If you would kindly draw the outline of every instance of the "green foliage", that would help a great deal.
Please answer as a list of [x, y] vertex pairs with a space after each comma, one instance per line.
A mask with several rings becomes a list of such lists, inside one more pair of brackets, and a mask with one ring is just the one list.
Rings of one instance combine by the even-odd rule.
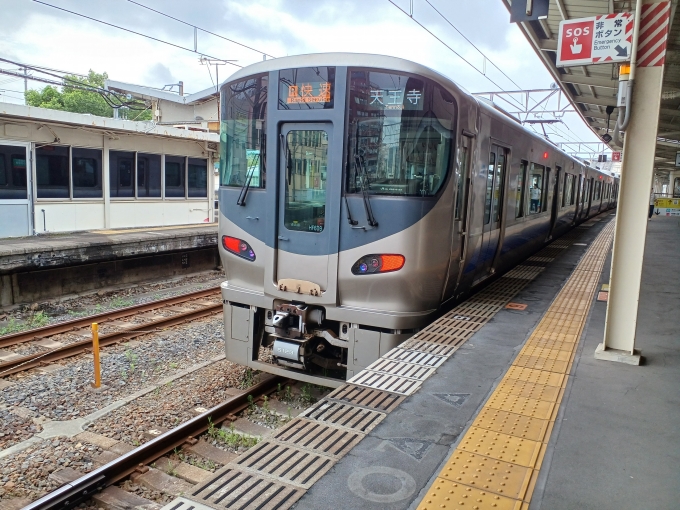
[[49, 323], [49, 318], [44, 311], [38, 311], [32, 315], [30, 319], [25, 323], [19, 323], [12, 317], [5, 326], [0, 329], [0, 336], [11, 334], [31, 329], [39, 328], [45, 326]]
[[132, 306], [134, 303], [134, 301], [130, 299], [125, 299], [121, 297], [117, 297], [113, 299], [112, 299], [109, 305], [113, 308], [122, 308]]
[[209, 427], [207, 432], [208, 436], [224, 444], [233, 448], [242, 447], [249, 448], [257, 444], [259, 440], [256, 437], [246, 436], [235, 432], [233, 424], [231, 424], [228, 430], [216, 427], [209, 417]]
[[[104, 87], [104, 81], [109, 78], [107, 73], [97, 73], [90, 69], [87, 78], [71, 75], [64, 75], [64, 85], [61, 91], [56, 87], [49, 85], [40, 91], [30, 90], [25, 93], [26, 104], [31, 106], [106, 117], [113, 117], [113, 109], [98, 92], [75, 88], [79, 84], [85, 86]], [[120, 109], [121, 117], [126, 117], [132, 120], [151, 120], [152, 115], [150, 110], [134, 110]]]

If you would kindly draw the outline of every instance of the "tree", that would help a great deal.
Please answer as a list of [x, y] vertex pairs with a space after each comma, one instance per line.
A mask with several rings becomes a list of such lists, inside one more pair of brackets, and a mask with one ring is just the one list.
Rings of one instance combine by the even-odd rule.
[[[113, 117], [113, 108], [97, 91], [84, 90], [93, 87], [103, 89], [105, 80], [109, 78], [107, 73], [97, 73], [90, 69], [87, 78], [74, 75], [65, 75], [61, 92], [57, 87], [49, 85], [40, 91], [30, 90], [25, 93], [26, 104], [32, 106], [78, 113], [85, 113], [105, 117]], [[151, 120], [152, 116], [150, 109], [145, 109], [145, 104], [138, 102], [133, 102], [130, 108], [119, 108], [120, 117], [127, 118], [131, 120]], [[115, 96], [109, 100], [114, 104], [131, 103], [125, 97]]]

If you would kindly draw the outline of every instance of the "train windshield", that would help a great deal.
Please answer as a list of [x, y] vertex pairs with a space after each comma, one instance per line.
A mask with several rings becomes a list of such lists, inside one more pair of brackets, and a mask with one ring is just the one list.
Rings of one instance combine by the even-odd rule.
[[347, 193], [358, 193], [365, 190], [374, 195], [421, 196], [433, 196], [440, 190], [445, 181], [450, 164], [453, 145], [453, 123], [455, 119], [455, 103], [451, 95], [425, 78], [401, 74], [363, 70], [350, 70], [347, 172]]
[[265, 187], [266, 171], [266, 118], [268, 87], [268, 75], [264, 74], [251, 77], [243, 81], [228, 84], [223, 89], [222, 118], [220, 140], [224, 151], [220, 161], [220, 185], [243, 187], [247, 182], [250, 188], [261, 188]]

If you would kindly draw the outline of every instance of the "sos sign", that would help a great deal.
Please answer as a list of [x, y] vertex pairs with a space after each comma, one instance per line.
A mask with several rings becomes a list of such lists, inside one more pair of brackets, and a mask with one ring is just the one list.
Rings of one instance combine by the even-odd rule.
[[557, 61], [558, 66], [578, 65], [592, 63], [593, 55], [595, 24], [595, 18], [561, 22], [558, 46]]

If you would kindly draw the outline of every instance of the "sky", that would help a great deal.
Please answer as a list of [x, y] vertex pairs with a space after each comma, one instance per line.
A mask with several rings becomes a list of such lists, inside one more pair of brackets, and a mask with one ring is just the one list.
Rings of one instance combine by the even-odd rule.
[[[111, 79], [159, 88], [182, 80], [186, 92], [196, 92], [215, 85], [215, 70], [199, 63], [200, 53], [245, 66], [263, 60], [263, 52], [275, 57], [307, 53], [343, 51], [391, 55], [421, 63], [447, 76], [471, 92], [549, 88], [554, 81], [518, 28], [509, 22], [509, 15], [501, 0], [393, 0], [395, 6], [388, 0], [244, 0], [80, 0], [0, 0], [4, 28], [0, 33], [0, 58], [81, 74], [106, 71]], [[576, 113], [565, 115], [564, 123], [546, 127], [553, 141], [599, 141]], [[23, 80], [0, 75], [0, 101], [23, 103]], [[198, 54], [194, 52], [194, 28], [147, 9], [143, 6], [156, 10], [256, 49], [252, 50], [201, 31], [197, 35]], [[181, 49], [50, 7], [45, 3], [85, 15], [189, 49]], [[409, 11], [413, 2], [413, 17], [455, 51], [457, 55], [397, 8]], [[223, 81], [239, 68], [228, 64], [219, 68], [219, 82]], [[431, 7], [436, 8], [488, 58], [485, 66], [484, 57]], [[17, 70], [17, 66], [0, 62], [0, 68]], [[29, 88], [42, 88], [44, 84], [29, 81]], [[493, 66], [497, 64], [508, 77]]]

